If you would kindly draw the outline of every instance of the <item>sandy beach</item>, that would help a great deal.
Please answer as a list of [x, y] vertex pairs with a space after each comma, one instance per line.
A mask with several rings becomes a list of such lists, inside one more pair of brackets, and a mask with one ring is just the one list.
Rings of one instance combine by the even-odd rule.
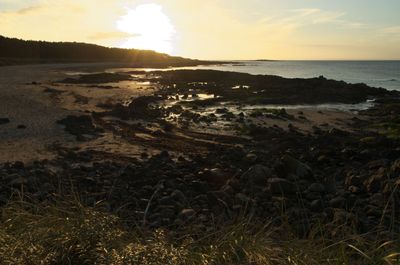
[[8, 118], [10, 122], [0, 126], [0, 162], [20, 161], [29, 162], [38, 160], [54, 158], [56, 146], [77, 147], [82, 147], [71, 135], [64, 131], [63, 126], [56, 122], [69, 115], [79, 115], [97, 110], [96, 104], [109, 100], [117, 102], [126, 100], [132, 97], [146, 94], [146, 89], [136, 89], [144, 86], [135, 83], [121, 84], [122, 88], [116, 88], [111, 90], [70, 86], [63, 86], [52, 83], [78, 71], [97, 71], [106, 67], [116, 66], [111, 64], [89, 64], [61, 65], [35, 65], [0, 67], [0, 97], [2, 101], [0, 105], [0, 117]]
[[[56, 122], [70, 115], [77, 116], [104, 111], [98, 104], [112, 104], [128, 102], [134, 98], [154, 94], [159, 88], [158, 84], [145, 81], [125, 81], [114, 83], [100, 84], [90, 86], [83, 84], [63, 84], [55, 82], [82, 73], [89, 73], [98, 72], [102, 70], [116, 68], [116, 65], [92, 64], [86, 64], [60, 65], [37, 65], [0, 67], [0, 94], [2, 102], [0, 106], [0, 117], [10, 119], [10, 123], [1, 125], [0, 130], [0, 158], [0, 162], [17, 161], [31, 162], [37, 160], [55, 158], [57, 147], [79, 148], [83, 150], [89, 149], [102, 151], [113, 152], [130, 157], [138, 157], [144, 150], [149, 150], [137, 141], [133, 144], [108, 132], [103, 133], [102, 136], [87, 142], [79, 142], [71, 135], [64, 130], [63, 126]], [[354, 117], [354, 113], [343, 111], [331, 110], [304, 109], [300, 108], [287, 110], [287, 114], [302, 117], [292, 121], [270, 118], [257, 119], [253, 122], [262, 124], [267, 127], [274, 126], [287, 130], [289, 123], [305, 132], [311, 132], [313, 127], [322, 125], [328, 129], [336, 127], [342, 130], [351, 130], [347, 123]], [[193, 125], [200, 131], [206, 131], [221, 134], [232, 134], [230, 129], [224, 131], [224, 127], [219, 125], [209, 128], [199, 125]], [[150, 152], [162, 151], [155, 148], [150, 148]], [[149, 134], [142, 137], [152, 138]]]

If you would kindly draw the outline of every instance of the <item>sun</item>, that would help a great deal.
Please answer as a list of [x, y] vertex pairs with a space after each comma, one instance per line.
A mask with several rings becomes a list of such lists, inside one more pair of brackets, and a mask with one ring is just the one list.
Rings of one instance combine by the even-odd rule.
[[176, 32], [175, 28], [171, 22], [170, 18], [163, 12], [162, 6], [155, 4], [142, 4], [133, 9], [129, 9], [126, 15], [122, 16], [117, 22], [117, 27], [120, 31], [133, 35], [129, 39], [122, 44], [122, 48], [131, 48], [153, 50], [164, 53], [171, 53], [173, 49], [172, 41]]

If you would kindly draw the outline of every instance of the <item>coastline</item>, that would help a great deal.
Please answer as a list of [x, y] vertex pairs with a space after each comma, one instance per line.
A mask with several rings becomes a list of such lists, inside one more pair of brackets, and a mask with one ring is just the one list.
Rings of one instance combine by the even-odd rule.
[[[1, 190], [0, 203], [5, 206], [14, 192], [23, 192], [23, 196], [39, 204], [73, 195], [79, 195], [79, 203], [85, 207], [102, 204], [101, 213], [116, 215], [128, 225], [141, 224], [143, 231], [166, 231], [173, 239], [188, 233], [185, 228], [191, 228], [195, 231], [217, 231], [236, 222], [249, 213], [254, 223], [271, 221], [272, 237], [301, 240], [312, 235], [317, 228], [323, 226], [326, 237], [332, 240], [341, 233], [355, 236], [367, 234], [389, 241], [398, 235], [391, 221], [399, 214], [397, 205], [391, 198], [397, 196], [400, 148], [400, 128], [397, 117], [400, 113], [399, 92], [320, 78], [304, 79], [289, 79], [273, 76], [259, 76], [239, 73], [195, 70], [157, 71], [108, 71], [110, 65], [36, 65], [0, 67], [0, 154]], [[320, 104], [334, 102], [340, 104], [362, 103], [373, 97], [377, 99], [371, 108], [354, 110], [299, 108], [294, 109], [272, 108], [267, 104]], [[291, 227], [289, 233], [283, 224]]]

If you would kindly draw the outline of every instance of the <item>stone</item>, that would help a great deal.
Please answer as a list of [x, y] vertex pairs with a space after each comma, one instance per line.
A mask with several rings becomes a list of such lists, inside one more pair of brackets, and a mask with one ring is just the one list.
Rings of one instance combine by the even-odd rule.
[[175, 190], [171, 195], [172, 198], [177, 201], [182, 203], [183, 202], [187, 199], [186, 198], [183, 192], [179, 190]]
[[329, 201], [329, 205], [334, 208], [340, 208], [344, 206], [346, 200], [344, 200], [346, 199], [340, 196], [334, 198]]
[[272, 171], [268, 168], [262, 165], [257, 164], [253, 166], [244, 173], [241, 175], [240, 180], [245, 183], [247, 184], [256, 185], [266, 185], [268, 180], [268, 178], [272, 176]]
[[13, 168], [20, 169], [21, 169], [25, 168], [25, 164], [21, 161], [15, 161], [13, 164]]
[[296, 189], [295, 185], [291, 182], [285, 179], [279, 178], [272, 178], [268, 180], [269, 186], [271, 193], [276, 194], [292, 194], [294, 193]]
[[362, 185], [363, 181], [362, 177], [361, 177], [357, 175], [350, 175], [349, 177], [348, 175], [345, 181], [345, 184], [349, 186], [358, 186]]
[[159, 206], [158, 212], [161, 218], [165, 218], [172, 219], [175, 215], [175, 210], [173, 208], [166, 206], [161, 206], [160, 208]]
[[10, 123], [10, 120], [7, 118], [0, 118], [0, 125], [6, 124]]
[[162, 205], [174, 205], [175, 201], [174, 200], [171, 196], [165, 196], [161, 198], [158, 201], [159, 204]]
[[180, 219], [187, 220], [188, 220], [194, 217], [196, 213], [193, 209], [189, 208], [187, 209], [183, 209], [179, 214]]
[[250, 153], [246, 155], [245, 160], [250, 163], [255, 163], [257, 161], [258, 157], [257, 155], [253, 153]]
[[313, 173], [310, 167], [307, 165], [292, 157], [288, 155], [284, 155], [281, 159], [281, 160], [275, 168], [279, 177], [283, 178], [296, 179], [308, 179], [313, 177]]
[[194, 180], [196, 181], [192, 181], [190, 184], [192, 188], [195, 192], [201, 193], [205, 193], [209, 190], [208, 186], [206, 182], [200, 181]]
[[90, 177], [87, 177], [83, 178], [81, 181], [80, 179], [80, 183], [81, 185], [89, 187], [90, 186], [95, 186], [97, 183], [95, 179], [95, 178]]
[[226, 185], [228, 185], [235, 191], [237, 191], [241, 189], [241, 186], [239, 180], [236, 178], [233, 178], [229, 179], [226, 183]]
[[244, 194], [242, 193], [238, 193], [235, 195], [235, 199], [236, 199], [242, 203], [248, 203], [252, 200]]
[[324, 208], [324, 206], [322, 200], [318, 199], [314, 200], [313, 200], [310, 205], [310, 209], [315, 212], [321, 212]]
[[310, 193], [311, 192], [321, 193], [325, 192], [325, 186], [323, 184], [319, 183], [314, 183], [310, 185], [308, 189]]
[[342, 136], [346, 134], [346, 132], [336, 128], [333, 128], [329, 130], [328, 134], [338, 136]]
[[17, 177], [11, 180], [9, 183], [10, 186], [14, 186], [16, 187], [27, 184], [28, 182], [28, 180], [26, 178], [22, 177], [18, 176], [20, 177]]
[[363, 189], [359, 187], [355, 186], [349, 186], [348, 189], [351, 193], [355, 194], [359, 194], [363, 192]]

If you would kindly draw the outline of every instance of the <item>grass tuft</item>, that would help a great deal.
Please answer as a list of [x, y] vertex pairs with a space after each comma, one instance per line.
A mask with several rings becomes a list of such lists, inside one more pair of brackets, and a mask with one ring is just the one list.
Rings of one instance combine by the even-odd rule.
[[287, 227], [272, 227], [269, 222], [265, 223], [244, 217], [241, 220], [228, 225], [216, 225], [207, 229], [188, 226], [183, 231], [149, 230], [142, 226], [128, 225], [116, 215], [102, 211], [101, 208], [85, 207], [75, 200], [56, 199], [52, 202], [42, 203], [32, 203], [24, 201], [14, 201], [2, 208], [0, 223], [0, 264], [108, 264], [149, 264], [184, 265], [216, 264], [272, 265], [287, 264], [293, 265], [332, 264], [350, 265], [357, 264], [400, 264], [400, 240], [383, 241], [373, 238], [372, 234], [364, 235], [352, 235], [339, 239], [329, 239], [319, 234], [309, 238], [302, 239], [290, 234]]

